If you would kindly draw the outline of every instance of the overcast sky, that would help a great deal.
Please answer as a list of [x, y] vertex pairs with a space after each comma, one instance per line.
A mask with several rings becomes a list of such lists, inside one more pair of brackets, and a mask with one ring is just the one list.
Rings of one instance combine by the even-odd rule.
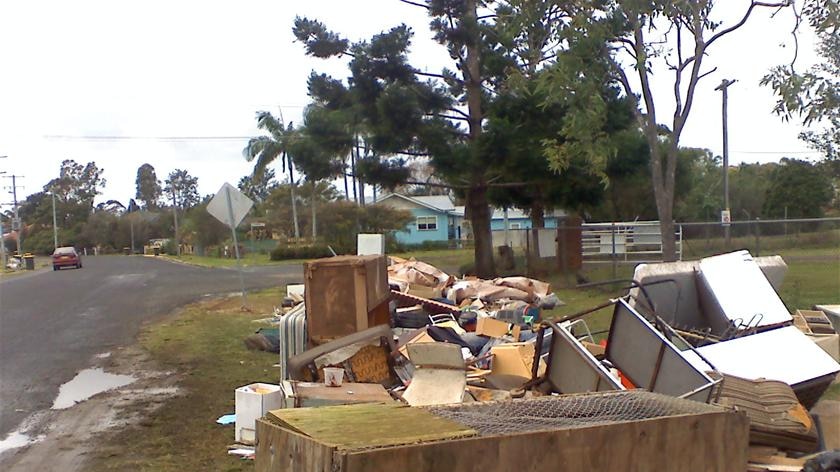
[[[297, 123], [308, 100], [305, 81], [312, 69], [344, 78], [349, 74], [342, 61], [307, 58], [290, 32], [295, 15], [317, 18], [352, 40], [365, 38], [404, 21], [417, 33], [411, 55], [415, 65], [433, 72], [448, 64], [446, 52], [430, 40], [425, 11], [393, 0], [266, 0], [208, 1], [27, 0], [3, 2], [0, 11], [0, 151], [0, 171], [26, 176], [19, 181], [18, 199], [41, 190], [48, 181], [57, 176], [61, 160], [96, 161], [108, 182], [102, 198], [126, 201], [134, 196], [136, 169], [146, 161], [154, 166], [160, 179], [177, 167], [199, 177], [200, 194], [214, 193], [226, 181], [234, 184], [253, 167], [240, 155], [248, 136], [256, 135], [254, 112], [265, 109]], [[730, 89], [730, 148], [732, 162], [771, 162], [783, 157], [816, 158], [797, 137], [801, 127], [796, 123], [784, 123], [771, 113], [773, 98], [771, 92], [757, 83], [771, 66], [791, 61], [793, 18], [784, 13], [771, 20], [768, 12], [758, 12], [747, 26], [712, 46], [706, 65], [719, 69], [701, 82], [681, 145], [703, 147], [721, 153], [721, 96], [714, 89], [723, 78], [739, 79]], [[719, 14], [727, 24], [737, 21], [749, 1], [726, 0]], [[814, 36], [806, 33], [800, 37], [799, 68], [814, 62]], [[670, 106], [670, 77], [657, 73], [655, 94]], [[9, 179], [3, 179], [2, 203], [9, 203]], [[659, 117], [669, 116], [667, 108], [658, 110]]]

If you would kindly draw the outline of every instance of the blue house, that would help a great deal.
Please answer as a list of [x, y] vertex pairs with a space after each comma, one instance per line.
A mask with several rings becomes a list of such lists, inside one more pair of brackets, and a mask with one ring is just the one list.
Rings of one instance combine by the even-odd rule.
[[[388, 206], [392, 208], [410, 211], [414, 217], [414, 221], [409, 223], [404, 231], [398, 231], [395, 235], [398, 242], [410, 245], [417, 245], [429, 241], [442, 241], [472, 239], [469, 221], [465, 219], [465, 206], [455, 206], [449, 196], [409, 196], [397, 193], [391, 193], [378, 199], [374, 204]], [[494, 209], [491, 221], [491, 231], [505, 231], [505, 220], [509, 230], [531, 229], [532, 225], [530, 218], [524, 211], [517, 209], [508, 209], [506, 217], [504, 209]], [[545, 213], [545, 228], [556, 228], [559, 220], [567, 215], [561, 209]]]
[[428, 241], [434, 241], [438, 242], [461, 239], [463, 212], [459, 215], [455, 213], [456, 208], [449, 196], [408, 196], [397, 193], [391, 193], [378, 199], [374, 204], [386, 206], [397, 209], [410, 211], [414, 217], [414, 221], [408, 224], [404, 230], [395, 233], [396, 240], [403, 244], [418, 245]]

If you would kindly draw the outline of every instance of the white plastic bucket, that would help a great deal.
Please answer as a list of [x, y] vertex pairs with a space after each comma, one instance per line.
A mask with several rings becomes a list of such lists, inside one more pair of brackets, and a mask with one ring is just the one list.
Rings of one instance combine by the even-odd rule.
[[327, 387], [340, 387], [343, 382], [344, 372], [344, 368], [334, 367], [326, 367], [323, 369], [324, 375], [324, 382]]

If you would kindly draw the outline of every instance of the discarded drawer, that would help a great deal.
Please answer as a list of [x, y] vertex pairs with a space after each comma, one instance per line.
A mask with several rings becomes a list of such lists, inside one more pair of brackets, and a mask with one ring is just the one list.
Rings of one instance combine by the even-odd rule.
[[[420, 416], [416, 421], [404, 421], [385, 405], [356, 405], [345, 407], [327, 407], [345, 409], [340, 418], [322, 414], [307, 424], [300, 421], [283, 426], [259, 419], [256, 458], [256, 472], [275, 472], [321, 470], [346, 472], [400, 470], [416, 472], [479, 470], [485, 472], [520, 470], [620, 471], [746, 471], [748, 447], [748, 419], [743, 415], [714, 406], [641, 391], [627, 391], [436, 407], [418, 408], [404, 407], [405, 413]], [[334, 424], [341, 424], [344, 435], [338, 435], [324, 422], [326, 417]], [[377, 420], [375, 414], [378, 409], [390, 420]], [[431, 418], [444, 421], [432, 429]], [[421, 412], [431, 413], [432, 418], [424, 417]]]
[[340, 256], [304, 262], [305, 296], [308, 335], [311, 343], [316, 345], [364, 330], [371, 326], [389, 322], [388, 302], [390, 294], [387, 278], [386, 261], [385, 256], [369, 255], [371, 256]]
[[[700, 347], [696, 351], [711, 362], [719, 372], [747, 379], [765, 379], [782, 381], [791, 386], [802, 404], [809, 409], [813, 406], [840, 370], [840, 365], [796, 327], [788, 326]], [[694, 352], [685, 352], [686, 356], [700, 369], [709, 368]]]

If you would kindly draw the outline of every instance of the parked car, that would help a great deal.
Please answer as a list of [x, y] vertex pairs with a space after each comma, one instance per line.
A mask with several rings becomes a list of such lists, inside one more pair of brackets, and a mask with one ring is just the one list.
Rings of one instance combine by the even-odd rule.
[[60, 247], [55, 249], [55, 250], [52, 256], [53, 271], [58, 270], [63, 267], [73, 267], [78, 269], [82, 268], [82, 264], [81, 255], [76, 251], [74, 247]]

